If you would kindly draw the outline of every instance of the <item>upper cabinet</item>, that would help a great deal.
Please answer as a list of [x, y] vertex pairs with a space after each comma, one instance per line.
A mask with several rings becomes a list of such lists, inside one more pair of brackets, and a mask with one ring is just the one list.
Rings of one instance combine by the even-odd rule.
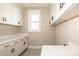
[[50, 14], [51, 20], [50, 18], [51, 24], [50, 24], [51, 26], [54, 22], [55, 21], [56, 21], [60, 14], [60, 3], [53, 3], [52, 5], [51, 3], [50, 10]]
[[[53, 18], [53, 21], [51, 21], [51, 25], [54, 24], [58, 24], [63, 22], [66, 21], [70, 20], [70, 19], [79, 15], [79, 4], [77, 3], [55, 3], [54, 2], [53, 7], [49, 7], [54, 9], [52, 10], [53, 12], [53, 16], [52, 14]], [[50, 12], [51, 14], [51, 11]]]
[[15, 5], [13, 5], [12, 14], [13, 17], [11, 18], [13, 19], [12, 22], [13, 24], [17, 25], [22, 26], [23, 14], [23, 7], [22, 9], [19, 5], [18, 7], [15, 3]]
[[1, 17], [2, 15], [1, 16], [2, 12], [2, 5], [0, 3], [0, 23], [2, 20], [1, 19], [3, 18]]
[[12, 16], [12, 9], [11, 11], [12, 7], [11, 4], [2, 4], [2, 23], [9, 24], [11, 24]]
[[15, 4], [6, 3], [2, 3], [1, 5], [0, 3], [0, 13], [1, 11], [0, 16], [0, 23], [13, 25], [20, 26], [22, 26], [22, 19], [23, 21], [22, 17], [23, 13], [23, 8], [19, 7], [19, 5]]

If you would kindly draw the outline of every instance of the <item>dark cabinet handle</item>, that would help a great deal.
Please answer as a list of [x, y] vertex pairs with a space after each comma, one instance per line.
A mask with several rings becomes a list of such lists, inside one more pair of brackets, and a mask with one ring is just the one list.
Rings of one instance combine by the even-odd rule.
[[60, 3], [60, 9], [62, 9], [65, 3]]
[[3, 46], [6, 48], [10, 46], [11, 45], [5, 45], [7, 46]]
[[3, 23], [4, 21], [4, 16], [3, 18]]
[[26, 43], [27, 42], [24, 42], [24, 46]]
[[4, 18], [3, 16], [3, 22], [6, 22], [7, 21], [5, 16]]
[[12, 49], [11, 50], [12, 55], [15, 51], [15, 48], [14, 48]]
[[17, 23], [20, 24], [20, 22]]

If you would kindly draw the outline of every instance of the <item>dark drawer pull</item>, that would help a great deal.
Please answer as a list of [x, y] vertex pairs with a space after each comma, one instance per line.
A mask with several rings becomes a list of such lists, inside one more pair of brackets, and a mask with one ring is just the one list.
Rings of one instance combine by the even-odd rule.
[[4, 16], [3, 18], [3, 23], [4, 21]]
[[24, 42], [24, 46], [26, 43], [27, 42]]
[[7, 46], [3, 46], [6, 48], [10, 46], [11, 45], [5, 45]]
[[15, 48], [14, 48], [12, 49], [11, 50], [12, 55], [15, 51]]

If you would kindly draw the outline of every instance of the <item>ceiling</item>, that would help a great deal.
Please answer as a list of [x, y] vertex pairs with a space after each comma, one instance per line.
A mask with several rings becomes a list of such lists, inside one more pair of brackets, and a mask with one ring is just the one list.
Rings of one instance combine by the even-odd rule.
[[19, 4], [25, 7], [49, 7], [50, 5], [50, 3], [21, 3]]

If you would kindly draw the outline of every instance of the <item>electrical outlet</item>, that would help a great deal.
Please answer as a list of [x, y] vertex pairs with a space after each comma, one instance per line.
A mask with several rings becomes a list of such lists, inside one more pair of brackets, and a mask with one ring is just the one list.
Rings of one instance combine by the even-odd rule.
[[66, 44], [63, 45], [66, 46]]

